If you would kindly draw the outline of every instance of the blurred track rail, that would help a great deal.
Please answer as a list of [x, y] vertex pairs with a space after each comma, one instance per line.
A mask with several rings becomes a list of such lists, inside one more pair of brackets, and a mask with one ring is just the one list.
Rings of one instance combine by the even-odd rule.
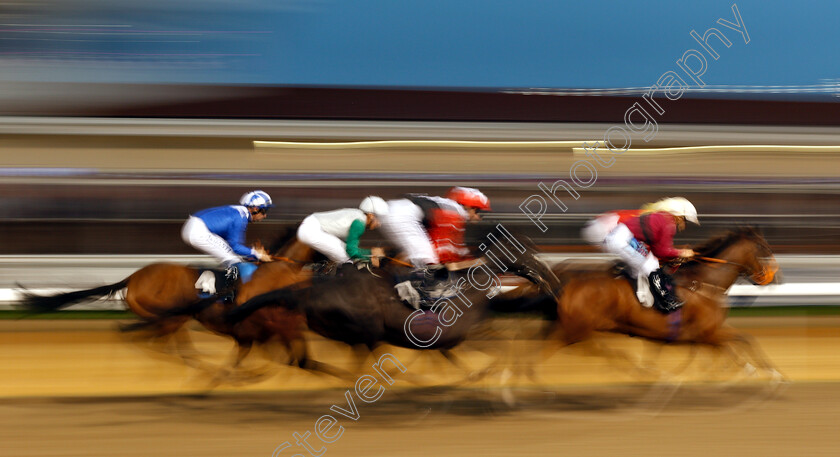
[[[490, 122], [456, 122], [275, 120], [114, 118], [56, 117], [28, 117], [0, 116], [0, 134], [17, 135], [129, 136], [199, 137], [264, 138], [274, 139], [354, 141], [375, 140], [476, 140], [480, 141], [515, 140], [526, 141], [600, 139], [612, 123]], [[703, 145], [750, 144], [840, 145], [840, 127], [711, 125], [667, 124], [646, 147]]]

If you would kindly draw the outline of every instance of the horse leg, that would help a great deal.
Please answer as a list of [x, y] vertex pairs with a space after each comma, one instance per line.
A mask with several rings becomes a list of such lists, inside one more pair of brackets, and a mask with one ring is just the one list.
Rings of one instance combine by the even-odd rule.
[[748, 378], [755, 377], [761, 372], [767, 373], [772, 384], [777, 385], [788, 380], [775, 368], [753, 338], [736, 330], [732, 327], [723, 325], [704, 338], [704, 342], [717, 349], [728, 357], [740, 370], [740, 374]]
[[[646, 341], [643, 346], [641, 358], [639, 365], [641, 369], [650, 373], [656, 373], [661, 371], [656, 368], [655, 360], [658, 360], [662, 353], [662, 349], [665, 345], [657, 341]], [[696, 358], [699, 352], [700, 345], [692, 343], [689, 347], [689, 353], [686, 359], [679, 365], [675, 368], [665, 373], [671, 377], [677, 377], [686, 371]], [[653, 348], [652, 355], [648, 353], [649, 349], [644, 348]]]
[[133, 333], [138, 336], [129, 337], [128, 341], [139, 345], [144, 349], [160, 355], [164, 355], [168, 357], [176, 357], [189, 367], [204, 371], [212, 371], [206, 362], [202, 361], [189, 336], [189, 331], [183, 325], [190, 319], [187, 317], [162, 319], [149, 318], [140, 321], [121, 326], [120, 331]]
[[353, 372], [358, 375], [364, 372], [364, 365], [366, 361], [370, 358], [373, 352], [369, 346], [362, 344], [357, 344], [352, 347], [352, 355], [354, 364], [353, 368]]
[[[730, 327], [722, 327], [720, 331], [721, 345], [736, 362], [740, 362], [743, 369], [748, 375], [756, 373], [756, 369], [767, 373], [772, 383], [777, 383], [786, 382], [787, 378], [773, 365], [753, 337], [743, 333], [738, 332], [734, 329]], [[742, 351], [736, 351], [735, 347], [740, 347]], [[741, 353], [746, 354], [746, 357], [740, 356]]]
[[316, 374], [322, 374], [337, 378], [347, 382], [353, 382], [357, 379], [352, 373], [336, 366], [311, 359], [307, 359], [301, 368]]
[[744, 346], [745, 349], [753, 361], [755, 361], [759, 368], [770, 374], [771, 381], [776, 382], [786, 382], [787, 378], [781, 373], [769, 359], [766, 354], [757, 342], [752, 336], [744, 334], [739, 334], [736, 341]]
[[180, 324], [176, 330], [172, 332], [170, 338], [174, 345], [174, 351], [186, 365], [199, 370], [208, 371], [208, 364], [200, 359], [200, 353], [195, 347], [189, 335], [189, 330]]
[[298, 367], [314, 374], [325, 375], [339, 379], [345, 382], [355, 382], [356, 378], [350, 371], [322, 362], [309, 358], [308, 353], [308, 348], [304, 339], [302, 337], [291, 340], [288, 345], [291, 360], [297, 362]]
[[540, 359], [544, 361], [552, 357], [561, 349], [571, 344], [566, 341], [563, 332], [563, 330], [560, 325], [554, 325], [546, 332], [543, 346], [540, 352]]
[[223, 382], [232, 382], [233, 376], [243, 360], [247, 357], [251, 350], [253, 345], [253, 341], [242, 341], [236, 340], [236, 347], [230, 362], [217, 372], [210, 380], [207, 385], [208, 390], [212, 390]]

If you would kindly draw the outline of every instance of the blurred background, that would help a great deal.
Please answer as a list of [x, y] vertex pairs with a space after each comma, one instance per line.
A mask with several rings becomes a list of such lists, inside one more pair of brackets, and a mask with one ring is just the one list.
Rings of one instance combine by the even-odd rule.
[[[243, 0], [40, 0], [20, 2], [0, 0], [0, 304], [9, 309], [18, 281], [30, 287], [82, 287], [116, 281], [153, 259], [207, 261], [180, 240], [181, 225], [192, 211], [233, 203], [251, 189], [265, 189], [276, 203], [267, 220], [248, 229], [248, 240], [269, 243], [313, 212], [356, 205], [369, 193], [392, 199], [410, 191], [441, 195], [454, 184], [477, 187], [489, 195], [494, 211], [488, 218], [532, 237], [551, 261], [592, 252], [578, 234], [586, 220], [609, 209], [630, 208], [667, 196], [686, 196], [697, 207], [701, 223], [678, 235], [676, 244], [694, 244], [738, 225], [760, 225], [780, 261], [787, 283], [769, 294], [739, 288], [732, 306], [837, 307], [840, 266], [840, 63], [838, 59], [840, 2], [738, 1], [743, 34], [718, 21], [737, 22], [732, 2], [602, 1], [583, 2], [480, 0], [431, 1]], [[543, 184], [569, 179], [570, 166], [586, 158], [582, 143], [602, 140], [608, 127], [625, 124], [625, 112], [637, 102], [650, 109], [642, 96], [667, 71], [679, 72], [689, 85], [678, 101], [655, 95], [665, 114], [655, 116], [659, 132], [649, 142], [633, 134], [633, 145], [609, 167], [597, 166], [597, 180], [576, 199], [557, 193], [569, 209], [547, 208], [543, 233], [519, 208]], [[707, 58], [702, 88], [681, 72], [676, 62], [688, 49], [704, 50], [689, 32], [704, 33], [714, 26], [732, 45], [708, 38], [720, 59]], [[5, 354], [11, 359], [26, 330], [8, 321]], [[52, 455], [50, 451], [18, 447], [6, 455]], [[811, 444], [834, 450], [839, 443], [820, 435]], [[171, 455], [183, 455], [189, 448], [167, 448]], [[838, 379], [830, 372], [815, 377], [822, 381]], [[794, 327], [806, 334], [812, 321]], [[217, 404], [210, 409], [223, 417], [225, 409]], [[365, 236], [369, 244], [379, 240], [374, 232]], [[534, 455], [557, 449], [534, 447]], [[791, 354], [792, 365], [806, 363]]]
[[[706, 3], [687, 5], [653, 1], [531, 2], [517, 8], [512, 2], [341, 2], [326, 0], [163, 2], [64, 0], [2, 4], [0, 95], [0, 173], [4, 182], [0, 211], [7, 242], [0, 245], [1, 254], [189, 254], [177, 234], [185, 217], [198, 209], [232, 202], [245, 190], [264, 187], [278, 202], [267, 223], [252, 228], [254, 237], [264, 238], [313, 211], [352, 205], [370, 191], [392, 198], [407, 192], [441, 193], [454, 184], [478, 186], [492, 198], [496, 216], [531, 233], [546, 247], [581, 245], [577, 231], [587, 217], [612, 208], [632, 207], [663, 196], [681, 194], [692, 200], [704, 218], [702, 227], [685, 232], [684, 243], [699, 241], [715, 229], [745, 223], [761, 225], [779, 252], [830, 253], [837, 251], [837, 150], [798, 146], [838, 146], [837, 63], [827, 56], [838, 41], [830, 22], [840, 6], [825, 1], [802, 6], [779, 2], [748, 2], [738, 5], [746, 36], [715, 21], [737, 21], [730, 5]], [[678, 101], [659, 95], [658, 134], [648, 143], [635, 134], [633, 149], [718, 145], [788, 145], [788, 149], [681, 150], [657, 154], [626, 152], [611, 168], [598, 167], [597, 182], [566, 203], [569, 211], [549, 210], [550, 232], [537, 233], [518, 207], [542, 183], [568, 178], [570, 164], [583, 159], [582, 142], [602, 139], [607, 127], [624, 124], [624, 113], [667, 71], [679, 70], [675, 63], [688, 49], [702, 49], [689, 32], [714, 28], [728, 37], [730, 46], [708, 37], [721, 58], [708, 59], [703, 88], [693, 83]], [[253, 141], [347, 142], [386, 140], [520, 141], [507, 147], [464, 147], [450, 143], [312, 149], [306, 145], [260, 146]], [[567, 141], [571, 144], [535, 146], [534, 141]]]

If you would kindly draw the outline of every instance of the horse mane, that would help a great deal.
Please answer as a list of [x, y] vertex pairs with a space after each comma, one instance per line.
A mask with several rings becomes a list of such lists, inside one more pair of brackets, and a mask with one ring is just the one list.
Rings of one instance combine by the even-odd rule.
[[286, 247], [289, 242], [294, 241], [297, 233], [298, 224], [294, 225], [285, 227], [280, 233], [272, 242], [269, 246], [267, 250], [270, 253], [276, 253], [285, 247]]
[[694, 248], [694, 251], [699, 255], [707, 257], [713, 257], [718, 254], [724, 249], [740, 239], [761, 239], [760, 231], [757, 228], [749, 226], [744, 226], [730, 231], [719, 236], [713, 238]]

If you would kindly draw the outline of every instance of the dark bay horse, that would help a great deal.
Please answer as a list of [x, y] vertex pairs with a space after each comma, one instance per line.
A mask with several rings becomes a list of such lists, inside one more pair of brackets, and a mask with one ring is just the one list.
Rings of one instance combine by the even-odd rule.
[[239, 323], [256, 311], [270, 307], [278, 307], [304, 312], [309, 328], [324, 337], [371, 350], [384, 343], [412, 349], [428, 349], [445, 351], [463, 342], [472, 328], [487, 316], [488, 304], [498, 284], [498, 273], [508, 271], [526, 278], [536, 284], [547, 294], [560, 285], [547, 266], [538, 260], [530, 240], [518, 240], [504, 230], [503, 237], [493, 237], [500, 251], [509, 255], [484, 256], [467, 270], [452, 273], [453, 279], [459, 286], [457, 291], [448, 298], [438, 300], [432, 310], [413, 310], [402, 302], [394, 290], [395, 276], [389, 268], [360, 270], [351, 265], [343, 267], [337, 276], [315, 280], [311, 287], [286, 287], [252, 298], [231, 312], [228, 319], [232, 323]]
[[[218, 297], [200, 298], [194, 285], [202, 269], [172, 263], [160, 262], [143, 267], [123, 280], [113, 284], [90, 289], [46, 296], [25, 293], [21, 304], [26, 309], [36, 312], [57, 310], [85, 300], [108, 296], [125, 289], [124, 300], [129, 310], [140, 317], [140, 321], [124, 326], [124, 330], [142, 330], [155, 339], [174, 342], [176, 353], [192, 366], [200, 364], [191, 354], [195, 352], [184, 325], [193, 317], [214, 333], [232, 337], [236, 341], [238, 349], [231, 368], [236, 368], [255, 343], [265, 343], [272, 339], [278, 341], [285, 347], [292, 361], [303, 367], [310, 367], [302, 331], [303, 317], [298, 313], [279, 308], [263, 310], [252, 318], [235, 327], [224, 323], [223, 314], [232, 306], [223, 304]], [[294, 237], [294, 231], [290, 231], [282, 241], [283, 247], [275, 254], [283, 260], [261, 264], [249, 282], [237, 284], [236, 302], [240, 303], [267, 291], [308, 280], [309, 275], [302, 274], [302, 265], [313, 258], [313, 251]]]
[[684, 306], [676, 312], [666, 315], [654, 309], [641, 307], [630, 283], [605, 268], [600, 271], [579, 272], [571, 271], [561, 272], [562, 292], [556, 297], [557, 319], [554, 333], [566, 345], [587, 339], [596, 331], [616, 332], [658, 341], [677, 343], [695, 343], [727, 350], [748, 369], [752, 367], [747, 360], [738, 356], [734, 349], [735, 345], [741, 346], [758, 366], [775, 377], [780, 376], [748, 337], [725, 323], [727, 312], [725, 293], [739, 277], [746, 277], [759, 286], [773, 283], [778, 267], [769, 245], [755, 228], [742, 228], [711, 240], [696, 249], [697, 259], [682, 265], [674, 275], [678, 295], [685, 301]]

